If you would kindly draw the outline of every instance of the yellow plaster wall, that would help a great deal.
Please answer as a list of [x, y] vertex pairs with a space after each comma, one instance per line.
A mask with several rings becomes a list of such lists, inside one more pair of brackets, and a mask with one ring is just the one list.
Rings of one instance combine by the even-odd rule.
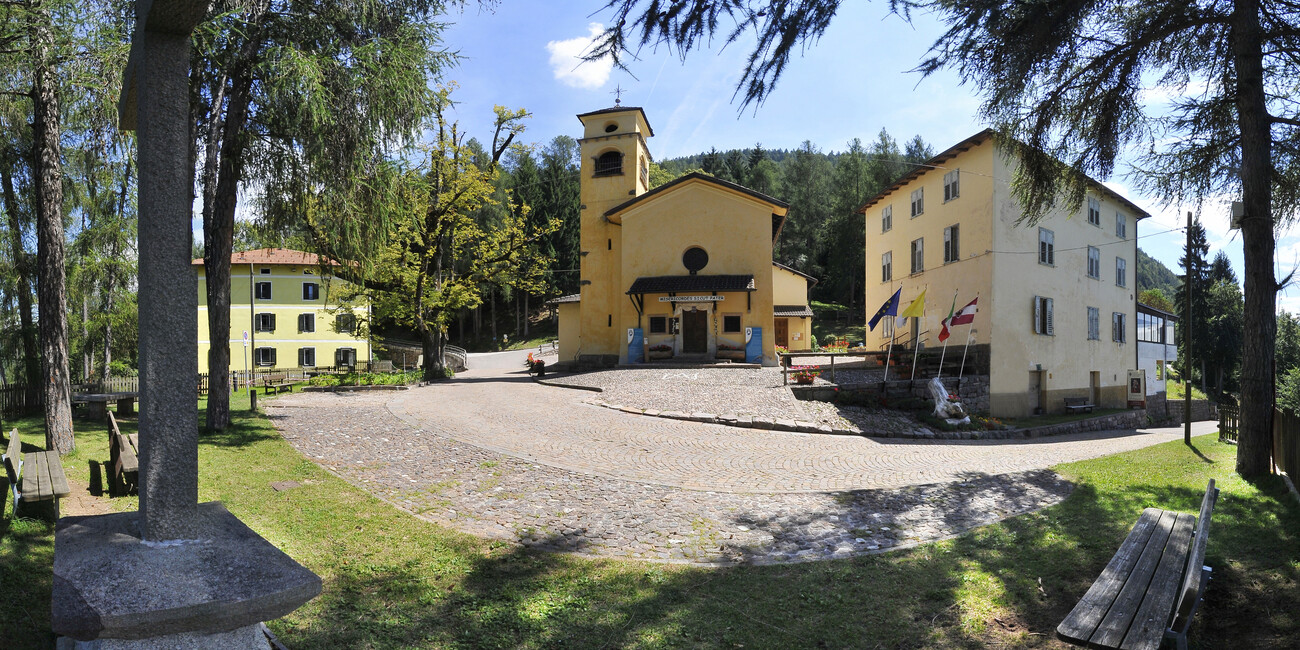
[[[369, 340], [333, 330], [336, 315], [326, 311], [330, 301], [343, 290], [342, 281], [335, 279], [320, 279], [313, 267], [278, 265], [253, 265], [253, 282], [272, 282], [272, 296], [271, 300], [258, 300], [250, 307], [249, 265], [232, 265], [231, 295], [231, 327], [228, 338], [231, 349], [231, 370], [243, 370], [243, 332], [248, 331], [251, 339], [248, 351], [248, 366], [254, 367], [254, 347], [276, 348], [276, 368], [298, 368], [298, 348], [315, 347], [317, 366], [333, 366], [338, 348], [354, 348], [358, 362], [370, 359], [372, 351]], [[207, 314], [205, 271], [202, 266], [195, 266], [198, 282], [198, 354], [199, 372], [208, 372], [207, 360], [210, 343]], [[276, 315], [276, 329], [272, 332], [256, 332], [253, 317], [257, 313], [272, 313]], [[303, 313], [315, 313], [315, 332], [298, 332], [298, 316]], [[302, 299], [302, 285], [306, 282], [318, 283], [320, 298], [314, 301]], [[353, 309], [359, 321], [367, 317], [367, 308], [363, 306]], [[260, 273], [263, 268], [270, 269], [270, 274]]]
[[[1091, 397], [1090, 372], [1099, 371], [1103, 407], [1124, 407], [1126, 371], [1136, 365], [1135, 293], [1136, 289], [1136, 217], [1110, 196], [1097, 192], [1089, 194], [1101, 200], [1101, 227], [1087, 223], [1087, 200], [1075, 211], [1056, 210], [1034, 226], [1016, 224], [1021, 212], [1008, 186], [1015, 168], [998, 155], [996, 194], [997, 214], [995, 228], [999, 249], [1033, 253], [997, 256], [994, 266], [995, 295], [989, 312], [996, 335], [991, 345], [991, 410], [994, 415], [1019, 416], [1029, 414], [1037, 402], [1030, 393], [1031, 369], [1042, 369], [1047, 412], [1062, 412], [1064, 396]], [[1053, 298], [1053, 337], [1033, 333], [1033, 296]], [[1054, 231], [1056, 263], [1051, 267], [1038, 262], [1039, 226]], [[1111, 337], [1111, 313], [1126, 313], [1126, 343], [1115, 343]], [[1100, 279], [1087, 277], [1087, 248], [1090, 244], [1101, 251]], [[1099, 340], [1088, 340], [1087, 306], [1099, 308]], [[1127, 286], [1120, 287], [1115, 284], [1115, 256], [1127, 259]], [[1115, 212], [1127, 215], [1127, 237], [1122, 240], [1115, 235]]]
[[579, 351], [579, 326], [580, 312], [579, 307], [580, 303], [570, 302], [557, 305], [558, 311], [559, 344], [558, 357], [559, 361], [575, 361]]
[[[620, 278], [623, 235], [620, 226], [611, 223], [603, 216], [607, 210], [648, 190], [639, 168], [650, 161], [644, 138], [651, 134], [640, 110], [631, 110], [580, 117], [584, 125], [584, 138], [580, 140], [581, 160], [580, 258], [581, 300], [578, 335], [582, 354], [626, 355], [625, 332], [620, 329], [620, 314], [627, 283]], [[603, 153], [616, 149], [624, 154], [622, 174], [595, 176], [594, 160]], [[612, 133], [604, 130], [611, 124], [617, 126]]]
[[[993, 159], [991, 142], [956, 156], [885, 197], [865, 212], [866, 250], [866, 316], [868, 320], [895, 291], [901, 288], [899, 312], [926, 289], [926, 310], [919, 329], [921, 344], [927, 348], [939, 345], [940, 323], [948, 314], [956, 290], [958, 309], [979, 295], [980, 311], [972, 327], [972, 344], [988, 343], [990, 335], [987, 314], [991, 298], [993, 233]], [[943, 230], [954, 224], [959, 225], [959, 260], [944, 264]], [[959, 169], [959, 197], [943, 202], [943, 175], [953, 169]], [[910, 272], [911, 241], [923, 238], [924, 270], [915, 274]], [[890, 341], [883, 324], [866, 333], [866, 347], [883, 349]], [[924, 187], [924, 209], [922, 214], [911, 218], [911, 192], [918, 187]], [[892, 281], [882, 281], [881, 258], [886, 251], [893, 251]], [[893, 206], [892, 230], [882, 233], [882, 214], [885, 206]], [[895, 347], [910, 341], [911, 323], [896, 336]], [[961, 327], [947, 343], [965, 343], [965, 327]]]
[[[809, 280], [801, 275], [773, 265], [772, 270], [773, 281], [774, 305], [808, 305]], [[811, 349], [812, 338], [812, 318], [787, 318], [789, 350], [796, 351]], [[775, 330], [773, 329], [773, 341], [775, 342]]]
[[[1014, 170], [989, 138], [885, 196], [863, 214], [866, 227], [866, 315], [869, 319], [897, 288], [902, 288], [900, 310], [927, 288], [927, 307], [920, 328], [922, 345], [933, 347], [957, 289], [957, 308], [979, 295], [979, 311], [973, 326], [972, 343], [991, 345], [990, 410], [994, 416], [1018, 417], [1029, 414], [1040, 398], [1030, 393], [1031, 371], [1041, 367], [1048, 412], [1063, 410], [1062, 396], [1089, 396], [1091, 370], [1100, 372], [1102, 406], [1123, 406], [1123, 386], [1127, 369], [1135, 366], [1136, 217], [1111, 196], [1095, 193], [1102, 201], [1101, 228], [1087, 223], [1087, 203], [1072, 212], [1056, 211], [1034, 227], [1015, 223], [1023, 213], [1009, 190]], [[1033, 333], [1033, 296], [1054, 298], [1054, 337]], [[960, 261], [943, 263], [943, 229], [955, 223], [960, 225]], [[1055, 267], [1038, 264], [1038, 225], [1055, 233]], [[953, 169], [960, 169], [960, 197], [943, 202], [943, 175]], [[1127, 343], [1119, 344], [1111, 341], [1111, 312], [1126, 313]], [[924, 271], [910, 274], [910, 243], [924, 237]], [[1101, 249], [1100, 280], [1086, 277], [1087, 245]], [[1100, 310], [1099, 340], [1087, 340], [1087, 305]], [[921, 216], [910, 217], [910, 194], [917, 187], [925, 187], [925, 208]], [[1115, 255], [1127, 259], [1127, 287], [1115, 286]], [[881, 281], [881, 254], [893, 250], [893, 281]], [[867, 346], [883, 349], [889, 340], [881, 326], [867, 334]], [[1115, 237], [1115, 212], [1127, 214], [1127, 239]], [[882, 233], [881, 212], [886, 204], [893, 208], [893, 228]], [[965, 343], [964, 327], [959, 327], [949, 345]], [[910, 324], [897, 335], [895, 347], [910, 337]]]
[[[710, 314], [710, 352], [715, 349], [718, 336], [723, 336], [717, 314], [741, 313], [742, 327], [762, 327], [765, 362], [775, 363], [772, 323], [773, 289], [771, 226], [772, 207], [744, 195], [698, 180], [686, 182], [622, 214], [623, 237], [629, 248], [623, 254], [621, 294], [637, 277], [688, 274], [681, 260], [684, 252], [691, 247], [702, 247], [709, 255], [708, 265], [698, 272], [702, 275], [751, 274], [755, 277], [755, 289], [747, 306], [745, 293], [728, 293]], [[636, 308], [624, 294], [619, 318], [625, 343], [626, 328], [638, 326]], [[670, 304], [658, 302], [659, 295], [646, 295], [646, 313], [667, 313]], [[625, 361], [627, 351], [623, 348], [619, 357]], [[743, 343], [743, 330], [736, 342]], [[648, 321], [639, 325], [648, 330]]]

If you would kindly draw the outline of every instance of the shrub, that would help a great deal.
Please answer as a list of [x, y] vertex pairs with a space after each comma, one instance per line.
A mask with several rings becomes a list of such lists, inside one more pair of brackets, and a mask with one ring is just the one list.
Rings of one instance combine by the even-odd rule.
[[340, 382], [340, 378], [335, 375], [319, 375], [309, 379], [308, 384], [312, 386], [338, 386]]
[[828, 347], [837, 346], [838, 341], [836, 335], [832, 334], [827, 334], [822, 337], [821, 342], [822, 347]]

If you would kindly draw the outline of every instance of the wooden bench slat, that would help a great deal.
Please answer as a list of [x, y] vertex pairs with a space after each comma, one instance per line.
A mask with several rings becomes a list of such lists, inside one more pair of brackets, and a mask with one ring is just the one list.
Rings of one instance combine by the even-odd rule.
[[1103, 647], [1117, 647], [1122, 641], [1139, 609], [1145, 593], [1158, 566], [1177, 517], [1177, 513], [1162, 511], [1156, 527], [1111, 607], [1090, 639], [1090, 643]]
[[1210, 479], [1202, 503], [1193, 540], [1193, 547], [1179, 592], [1179, 599], [1176, 609], [1175, 630], [1184, 627], [1201, 595], [1201, 573], [1204, 561], [1209, 532], [1209, 526], [1219, 491], [1215, 486], [1215, 479]]
[[39, 471], [33, 454], [26, 454], [23, 460], [21, 472], [21, 492], [24, 500], [32, 501], [39, 500]]
[[118, 433], [118, 468], [124, 472], [138, 472], [138, 459], [135, 447], [126, 436]]
[[1193, 530], [1196, 523], [1194, 515], [1179, 513], [1158, 566], [1130, 627], [1119, 647], [1124, 650], [1142, 650], [1158, 648], [1168, 626], [1177, 594], [1177, 587], [1183, 577]]
[[61, 461], [57, 456], [57, 452], [46, 452], [54, 455], [49, 464], [53, 495], [60, 498], [69, 496], [71, 491]]
[[11, 485], [18, 485], [19, 476], [18, 475], [21, 456], [21, 442], [16, 428], [9, 433], [9, 441], [6, 448], [5, 457], [5, 466], [8, 480]]
[[[53, 498], [53, 493], [51, 475], [48, 455], [43, 452], [37, 452], [27, 455], [28, 463], [28, 469], [33, 469], [32, 464], [34, 466], [37, 483], [37, 487], [35, 493], [35, 500], [47, 500]], [[23, 498], [27, 498], [26, 492]]]
[[1126, 578], [1137, 561], [1163, 511], [1155, 508], [1147, 508], [1101, 574], [1056, 630], [1062, 637], [1083, 644], [1090, 638], [1118, 595]]

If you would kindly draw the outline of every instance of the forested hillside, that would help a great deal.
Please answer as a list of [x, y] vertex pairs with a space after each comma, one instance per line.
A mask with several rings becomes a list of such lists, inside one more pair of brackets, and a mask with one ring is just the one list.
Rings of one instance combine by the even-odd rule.
[[1178, 276], [1161, 262], [1147, 254], [1139, 248], [1137, 256], [1138, 287], [1140, 292], [1152, 289], [1158, 289], [1166, 296], [1171, 298], [1176, 295], [1180, 284]]

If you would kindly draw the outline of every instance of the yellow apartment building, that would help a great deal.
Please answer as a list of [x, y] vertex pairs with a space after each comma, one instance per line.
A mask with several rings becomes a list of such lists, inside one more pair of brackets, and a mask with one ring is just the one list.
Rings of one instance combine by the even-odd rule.
[[[227, 335], [231, 350], [231, 371], [243, 370], [245, 338], [247, 334], [247, 361], [249, 369], [277, 368], [282, 369], [364, 364], [372, 359], [370, 340], [357, 335], [357, 325], [367, 314], [368, 306], [342, 312], [335, 307], [339, 293], [345, 286], [343, 281], [329, 276], [321, 277], [319, 258], [314, 254], [294, 250], [269, 248], [236, 253], [231, 257], [231, 328]], [[203, 259], [192, 261], [198, 277], [198, 313], [199, 373], [207, 372], [208, 351], [211, 344], [207, 316], [207, 292]]]
[[[1127, 371], [1137, 367], [1135, 324], [1137, 284], [1137, 223], [1150, 214], [1095, 181], [1078, 211], [1055, 210], [1034, 226], [1016, 223], [1023, 213], [1010, 188], [1017, 164], [997, 146], [997, 135], [987, 129], [933, 157], [866, 202], [860, 210], [866, 222], [866, 304], [868, 318], [900, 287], [902, 307], [927, 289], [925, 317], [907, 324], [910, 331], [898, 331], [895, 346], [937, 347], [942, 321], [948, 314], [955, 291], [958, 310], [978, 296], [978, 313], [973, 324], [972, 345], [988, 345], [991, 416], [1018, 417], [1037, 412], [1063, 412], [1065, 397], [1082, 397], [1101, 407], [1125, 407]], [[885, 346], [893, 334], [888, 321], [867, 334], [868, 345]], [[959, 348], [966, 342], [967, 326], [957, 326], [948, 344]]]
[[648, 175], [650, 157], [645, 140], [654, 134], [641, 107], [614, 107], [578, 115], [584, 129], [581, 145], [580, 293], [558, 298], [560, 360], [605, 364], [641, 362], [665, 349], [676, 359], [708, 359], [728, 350], [743, 350], [746, 361], [775, 365], [775, 346], [809, 349], [812, 325], [807, 292], [812, 278], [773, 263], [772, 250], [789, 210], [786, 203], [741, 186], [700, 173], [690, 174], [651, 190]]

